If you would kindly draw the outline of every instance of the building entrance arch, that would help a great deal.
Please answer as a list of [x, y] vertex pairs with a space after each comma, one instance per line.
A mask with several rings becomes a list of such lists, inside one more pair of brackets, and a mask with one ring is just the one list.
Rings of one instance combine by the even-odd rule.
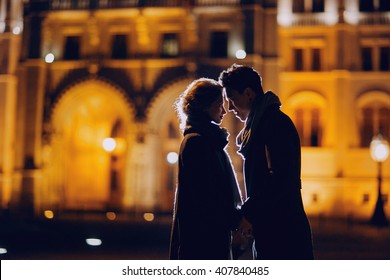
[[132, 195], [131, 175], [126, 168], [132, 147], [135, 141], [134, 111], [121, 91], [99, 80], [92, 79], [73, 86], [65, 92], [53, 108], [51, 120], [52, 133], [50, 144], [46, 149], [46, 158], [45, 171], [47, 175], [47, 190], [52, 197], [51, 203], [63, 209], [102, 210], [113, 209], [117, 210], [128, 207], [126, 197]]

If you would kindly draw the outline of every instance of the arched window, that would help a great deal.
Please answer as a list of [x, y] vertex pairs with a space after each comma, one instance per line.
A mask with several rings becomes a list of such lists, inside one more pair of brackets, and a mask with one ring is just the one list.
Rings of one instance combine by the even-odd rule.
[[360, 136], [360, 147], [368, 147], [372, 139], [376, 134], [381, 133], [385, 139], [390, 140], [390, 95], [385, 93], [377, 92], [368, 93], [359, 98], [358, 103], [358, 110], [360, 118], [359, 126]]
[[317, 147], [321, 146], [322, 142], [322, 134], [321, 113], [321, 109], [318, 107], [304, 106], [306, 107], [300, 107], [296, 108], [295, 113], [295, 124], [300, 137], [301, 144], [302, 146]]
[[300, 137], [301, 145], [304, 147], [321, 147], [323, 144], [325, 111], [326, 105], [326, 101], [320, 94], [313, 92], [300, 92], [290, 97], [286, 104], [289, 108], [290, 112], [287, 112], [291, 117], [296, 127]]
[[361, 147], [368, 147], [372, 139], [376, 134], [381, 133], [385, 139], [390, 139], [390, 107], [376, 106], [372, 104], [366, 106], [361, 109], [362, 113], [362, 118], [361, 133], [360, 138], [361, 136]]

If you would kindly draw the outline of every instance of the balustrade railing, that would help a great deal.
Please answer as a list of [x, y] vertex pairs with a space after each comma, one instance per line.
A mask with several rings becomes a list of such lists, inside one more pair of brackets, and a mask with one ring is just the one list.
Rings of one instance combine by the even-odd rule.
[[70, 9], [74, 10], [93, 9], [121, 8], [155, 7], [176, 7], [199, 6], [232, 6], [243, 4], [251, 4], [257, 1], [251, 0], [53, 0], [49, 2], [49, 9], [54, 10], [66, 10]]

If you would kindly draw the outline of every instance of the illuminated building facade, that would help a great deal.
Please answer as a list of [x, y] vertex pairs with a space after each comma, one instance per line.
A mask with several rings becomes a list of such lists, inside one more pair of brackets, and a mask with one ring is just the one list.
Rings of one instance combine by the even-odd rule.
[[[219, 72], [234, 63], [248, 64], [255, 67], [262, 75], [265, 90], [271, 89], [280, 95], [284, 111], [293, 119], [301, 136], [303, 168], [302, 174], [305, 205], [309, 215], [365, 218], [372, 213], [376, 192], [376, 167], [367, 148], [372, 137], [379, 132], [390, 139], [390, 14], [388, 1], [284, 0], [275, 1], [245, 0], [52, 0], [10, 1], [0, 0], [0, 198], [2, 210], [39, 215], [49, 208], [57, 212], [74, 210], [91, 211], [171, 212], [175, 186], [176, 163], [167, 155], [178, 150], [181, 137], [175, 112], [171, 104], [193, 79], [200, 77], [218, 78]], [[231, 132], [231, 141], [243, 125], [229, 113], [223, 123]], [[385, 200], [390, 189], [390, 160], [383, 164], [383, 189]], [[241, 182], [241, 161], [231, 143], [229, 149]]]

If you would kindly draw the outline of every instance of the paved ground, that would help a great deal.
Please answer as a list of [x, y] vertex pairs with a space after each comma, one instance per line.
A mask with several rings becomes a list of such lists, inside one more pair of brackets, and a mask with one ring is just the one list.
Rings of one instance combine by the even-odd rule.
[[[77, 221], [71, 217], [49, 220], [12, 219], [4, 217], [0, 219], [0, 247], [7, 250], [7, 254], [0, 254], [0, 259], [73, 259], [77, 260], [82, 259], [167, 259], [170, 227], [170, 216], [157, 216], [153, 222], [146, 222], [141, 219], [121, 217], [113, 221], [105, 219], [103, 215], [77, 217]], [[364, 222], [355, 222], [339, 220], [315, 219], [311, 218], [316, 259], [323, 260], [336, 260], [340, 259], [355, 260], [390, 259], [390, 227], [384, 228], [375, 228]], [[102, 240], [102, 245], [98, 247], [87, 246], [85, 238], [98, 238]], [[242, 258], [248, 258], [248, 254], [244, 254]]]

